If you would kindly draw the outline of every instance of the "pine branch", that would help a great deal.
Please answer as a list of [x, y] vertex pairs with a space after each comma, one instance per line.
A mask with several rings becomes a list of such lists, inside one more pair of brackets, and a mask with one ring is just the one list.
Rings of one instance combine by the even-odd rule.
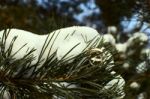
[[[5, 96], [10, 97], [13, 99], [48, 99], [55, 98], [57, 99], [58, 97], [62, 99], [76, 99], [74, 98], [80, 99], [84, 98], [88, 99], [95, 98], [99, 99], [101, 98], [105, 99], [118, 97], [121, 95], [121, 91], [118, 91], [117, 84], [117, 83], [111, 87], [111, 91], [110, 89], [104, 89], [104, 86], [110, 81], [115, 78], [117, 74], [113, 75], [109, 72], [113, 71], [109, 68], [108, 70], [108, 65], [112, 66], [113, 56], [108, 52], [110, 51], [106, 49], [102, 46], [104, 45], [102, 41], [98, 42], [98, 40], [93, 39], [89, 44], [87, 48], [80, 54], [70, 59], [66, 59], [62, 58], [63, 59], [59, 60], [54, 56], [56, 56], [56, 52], [55, 52], [48, 57], [47, 57], [45, 61], [40, 68], [38, 68], [42, 60], [41, 59], [42, 56], [52, 38], [50, 40], [46, 39], [45, 44], [42, 50], [37, 63], [33, 64], [32, 65], [32, 61], [36, 58], [33, 54], [33, 52], [37, 49], [33, 49], [28, 52], [23, 58], [18, 59], [14, 58], [15, 54], [19, 52], [25, 45], [20, 48], [16, 53], [12, 55], [11, 52], [14, 44], [17, 37], [13, 39], [12, 40], [9, 48], [5, 50], [5, 46], [8, 35], [9, 37], [9, 32], [5, 31], [4, 32], [1, 43], [0, 60], [0, 96], [1, 98]], [[96, 45], [100, 51], [103, 49], [102, 52], [96, 51], [92, 52], [95, 47]], [[91, 60], [93, 57], [98, 59], [99, 60], [100, 58], [100, 61], [96, 61], [95, 65], [95, 61]], [[64, 57], [71, 52], [72, 49], [76, 47], [75, 45]], [[48, 56], [50, 52], [49, 50], [48, 54]], [[73, 61], [69, 61], [73, 59]], [[57, 39], [57, 35], [56, 38], [54, 39]]]

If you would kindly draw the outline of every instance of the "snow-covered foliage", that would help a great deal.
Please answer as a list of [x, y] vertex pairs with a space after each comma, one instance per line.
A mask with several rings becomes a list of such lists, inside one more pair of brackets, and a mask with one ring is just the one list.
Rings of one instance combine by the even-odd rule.
[[119, 52], [120, 56], [121, 57], [125, 59], [126, 58], [129, 56], [130, 56], [136, 53], [136, 51], [142, 49], [142, 47], [146, 47], [148, 43], [148, 36], [145, 34], [141, 32], [135, 32], [137, 33], [133, 33], [133, 35], [126, 40], [128, 41], [121, 43], [116, 43], [115, 46], [117, 51]]
[[115, 46], [116, 41], [114, 37], [112, 36], [114, 35], [109, 34], [105, 34], [103, 35], [104, 43], [109, 43], [114, 46]]
[[126, 62], [123, 64], [123, 68], [127, 70], [130, 68], [130, 64]]
[[148, 41], [148, 36], [145, 34], [141, 32], [137, 32], [133, 34], [133, 36], [128, 39], [127, 44], [128, 47], [133, 46], [133, 45], [138, 43], [140, 46], [147, 45], [145, 43], [149, 42]]
[[118, 85], [117, 87], [122, 89], [123, 91], [122, 87], [123, 88], [125, 84], [125, 80], [120, 76], [117, 76], [116, 79], [114, 79], [107, 83], [105, 87], [103, 88], [107, 89], [111, 88], [111, 87], [117, 83], [118, 83], [119, 87]]
[[[141, 54], [141, 58], [143, 58], [145, 56], [150, 56], [150, 48], [146, 48], [142, 49], [141, 53], [139, 54]], [[149, 60], [150, 58], [150, 57], [148, 58]]]
[[[7, 37], [5, 47], [5, 52], [9, 47], [10, 45], [12, 40], [16, 37], [15, 44], [13, 46], [11, 53], [11, 55], [15, 54], [14, 58], [19, 59], [21, 58], [28, 53], [31, 49], [35, 48], [37, 50], [32, 53], [35, 55], [36, 59], [37, 62], [37, 58], [39, 55], [43, 45], [46, 38], [46, 36], [43, 36], [37, 35], [33, 33], [26, 31], [18, 29], [11, 29], [9, 33], [9, 36]], [[2, 35], [3, 37], [4, 30], [0, 31], [0, 37], [2, 41]], [[22, 47], [23, 47], [17, 54], [16, 52]], [[7, 30], [7, 34], [8, 32], [10, 30]], [[26, 45], [26, 46], [23, 45], [27, 44]]]
[[118, 52], [120, 53], [124, 53], [125, 54], [127, 50], [127, 43], [117, 43], [115, 46]]
[[140, 88], [140, 84], [136, 82], [132, 82], [130, 85], [131, 88], [135, 89], [139, 89]]
[[116, 34], [118, 32], [116, 26], [108, 26], [107, 32], [110, 34]]
[[[14, 57], [18, 59], [21, 58], [28, 52], [33, 48], [36, 49], [33, 53], [35, 57], [36, 57], [34, 62], [37, 62], [39, 56], [45, 42], [48, 37], [48, 39], [46, 43], [48, 45], [43, 55], [44, 60], [48, 55], [48, 54], [51, 49], [50, 55], [57, 51], [57, 55], [56, 55], [58, 60], [62, 59], [74, 46], [75, 48], [65, 57], [73, 57], [81, 53], [87, 46], [91, 40], [93, 40], [91, 43], [92, 45], [90, 46], [94, 46], [92, 43], [94, 40], [99, 39], [100, 41], [100, 34], [94, 29], [87, 27], [81, 26], [74, 26], [72, 27], [64, 28], [56, 30], [49, 34], [45, 35], [37, 35], [27, 31], [16, 29], [11, 29], [7, 39], [6, 42], [6, 50], [7, 50], [11, 42], [14, 37], [18, 37], [17, 38], [14, 45], [13, 46], [12, 55], [24, 45], [26, 44]], [[1, 39], [4, 31], [1, 31], [0, 34]]]
[[5, 90], [3, 95], [3, 99], [10, 99], [10, 93], [6, 90]]
[[140, 74], [141, 74], [147, 71], [148, 69], [147, 65], [145, 61], [144, 61], [140, 63], [139, 64], [136, 68], [136, 72]]
[[[48, 57], [46, 56], [52, 55], [55, 51], [56, 53], [56, 57], [58, 60], [71, 58], [76, 56], [83, 52], [85, 50], [89, 49], [90, 47], [92, 48], [96, 48], [98, 44], [98, 43], [101, 39], [101, 35], [94, 29], [89, 27], [81, 26], [71, 26], [73, 27], [69, 27], [56, 30], [46, 35], [39, 35], [26, 31], [18, 29], [11, 29], [8, 36], [6, 40], [6, 45], [5, 43], [6, 50], [8, 49], [14, 37], [16, 37], [16, 39], [13, 46], [11, 54], [12, 56], [15, 52], [14, 58], [19, 59], [21, 58], [29, 52], [32, 48], [37, 49], [33, 52], [33, 56], [35, 56], [35, 60], [32, 62], [35, 63], [37, 62], [43, 47], [44, 43], [47, 45], [46, 49], [42, 57], [42, 59], [46, 59]], [[104, 52], [105, 48], [103, 47], [100, 49], [94, 49], [91, 51], [98, 51], [100, 52], [100, 56], [96, 57], [92, 57], [91, 60], [95, 62], [96, 60], [97, 62], [98, 57], [102, 57], [100, 61], [100, 62], [104, 61], [104, 62], [112, 56], [111, 53], [107, 52]], [[124, 79], [120, 76], [117, 76], [116, 79], [113, 80], [108, 83], [104, 88], [104, 89], [108, 89], [115, 84], [119, 84], [119, 90], [123, 91], [122, 87], [123, 87], [125, 83]], [[111, 34], [108, 34], [104, 35], [104, 41], [106, 40], [114, 45], [115, 45], [115, 40]], [[64, 83], [60, 83], [64, 86], [72, 87], [76, 87], [76, 85], [70, 86], [68, 86], [69, 84], [65, 82]], [[111, 61], [111, 65], [107, 68], [109, 69], [113, 67], [111, 66], [114, 66], [114, 61]], [[2, 40], [2, 35], [3, 37], [4, 30], [2, 31], [0, 31], [0, 37]], [[16, 52], [23, 46], [24, 46], [17, 54]], [[95, 41], [97, 41], [97, 44], [95, 44]], [[71, 48], [75, 47], [74, 48], [74, 49]], [[70, 53], [67, 52], [71, 51], [70, 52]], [[125, 93], [121, 94], [124, 95], [124, 94]], [[50, 50], [50, 55], [49, 53]], [[113, 44], [112, 42], [113, 40]]]
[[[120, 93], [120, 97], [115, 98], [118, 99], [124, 99], [122, 98], [126, 95], [125, 94], [123, 89], [125, 85], [125, 81], [122, 77], [122, 76], [119, 75], [114, 78], [116, 79], [113, 79], [106, 84], [103, 89], [104, 90], [111, 90], [111, 88], [117, 84], [116, 89], [117, 87], [117, 89]], [[111, 71], [114, 73], [112, 73], [113, 75], [117, 73], [115, 71]]]

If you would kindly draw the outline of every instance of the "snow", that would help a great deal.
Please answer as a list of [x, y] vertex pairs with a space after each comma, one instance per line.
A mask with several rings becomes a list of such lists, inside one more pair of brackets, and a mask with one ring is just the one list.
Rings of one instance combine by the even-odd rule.
[[137, 41], [138, 39], [139, 44], [142, 45], [147, 42], [148, 42], [148, 36], [145, 34], [141, 32], [137, 32], [135, 33], [134, 33], [132, 37], [129, 38], [127, 42], [127, 46], [129, 47], [135, 44]]
[[[74, 57], [80, 54], [87, 46], [89, 41], [93, 40], [91, 39], [96, 39], [91, 42], [93, 42], [97, 39], [101, 40], [100, 39], [100, 37], [101, 37], [99, 33], [94, 29], [87, 27], [82, 27], [84, 26], [80, 27], [73, 27], [62, 29], [61, 28], [60, 35], [58, 35], [62, 37], [60, 39], [62, 40], [57, 42], [60, 42], [57, 52], [57, 55], [58, 59], [64, 58], [63, 57], [64, 55], [75, 46], [76, 46], [66, 57], [66, 58], [68, 57], [72, 58], [70, 57]], [[64, 34], [62, 36], [62, 33], [70, 34], [71, 35], [67, 35], [69, 36], [64, 40], [62, 38], [64, 38]], [[80, 44], [77, 46], [75, 45]], [[93, 46], [92, 44], [91, 46]]]
[[130, 85], [131, 88], [134, 89], [139, 89], [140, 88], [140, 84], [136, 82], [132, 82]]
[[3, 95], [3, 99], [10, 99], [10, 97], [11, 97], [9, 92], [6, 90], [5, 90]]
[[117, 33], [117, 29], [116, 26], [108, 26], [107, 32], [109, 33], [107, 34], [116, 34]]
[[129, 63], [125, 62], [123, 65], [123, 68], [127, 70], [127, 68], [128, 70], [130, 66]]
[[148, 69], [148, 65], [147, 67], [146, 61], [142, 61], [144, 62], [139, 63], [137, 67], [136, 65], [136, 72], [140, 74], [145, 73]]
[[78, 87], [74, 84], [70, 84], [65, 82], [60, 82], [62, 83], [52, 83], [59, 87], [60, 87], [73, 88], [74, 88]]
[[137, 98], [138, 99], [146, 99], [145, 92], [143, 92], [139, 94]]
[[105, 34], [103, 35], [104, 41], [104, 43], [109, 43], [114, 46], [115, 46], [116, 42], [115, 38], [110, 34]]
[[125, 84], [125, 80], [120, 76], [117, 76], [116, 78], [107, 83], [105, 87], [103, 88], [108, 89], [110, 88], [114, 86], [112, 85], [118, 84], [119, 85], [118, 88], [123, 88], [124, 84]]
[[139, 38], [141, 40], [139, 41], [145, 42], [149, 39], [148, 38], [146, 34], [139, 32], [135, 33], [134, 32], [133, 38]]
[[[101, 35], [94, 29], [89, 27], [81, 26], [71, 26], [73, 27], [69, 27], [56, 30], [46, 35], [38, 35], [31, 32], [18, 29], [11, 29], [7, 39], [6, 41], [6, 45], [5, 46], [7, 50], [12, 40], [16, 35], [17, 37], [17, 38], [14, 44], [11, 55], [12, 54], [14, 54], [22, 45], [27, 44], [24, 48], [19, 51], [14, 57], [15, 58], [19, 59], [25, 55], [26, 55], [27, 52], [33, 48], [34, 48], [37, 50], [32, 54], [37, 57], [36, 58], [33, 62], [34, 63], [36, 63], [46, 39], [48, 38], [48, 41], [45, 43], [48, 44], [48, 45], [42, 57], [42, 59], [44, 59], [45, 60], [49, 54], [48, 55], [50, 48], [51, 50], [51, 51], [50, 55], [54, 53], [56, 50], [56, 57], [58, 60], [65, 59], [71, 58], [76, 56], [83, 52], [85, 50], [89, 49], [89, 48], [90, 47], [95, 48], [97, 47], [97, 44], [92, 44], [97, 40], [101, 40]], [[104, 89], [108, 89], [109, 88], [116, 83], [118, 83], [118, 84], [121, 89], [119, 90], [121, 90], [125, 83], [124, 79], [120, 76], [117, 76], [117, 77], [108, 83], [104, 88]], [[66, 56], [66, 53], [71, 50], [73, 46], [77, 46]], [[2, 38], [3, 31], [0, 31], [0, 37]], [[61, 84], [65, 86], [69, 84], [64, 82], [64, 83]], [[90, 46], [88, 47], [86, 46], [90, 43], [91, 41]], [[113, 38], [114, 39], [111, 38], [112, 40], [109, 41], [113, 42], [111, 41], [115, 39]], [[71, 86], [69, 87], [75, 87], [73, 86], [75, 85]], [[105, 55], [107, 54], [105, 53], [104, 53]], [[110, 54], [107, 55], [110, 56]], [[52, 46], [52, 50], [51, 48]], [[64, 59], [64, 55], [65, 57]], [[124, 93], [123, 94], [124, 96]]]
[[149, 56], [150, 52], [150, 48], [144, 48], [143, 50], [142, 48], [141, 55], [142, 56]]
[[[106, 84], [102, 90], [108, 90], [117, 84], [117, 88], [120, 93], [121, 91], [121, 96], [116, 98], [117, 99], [124, 99], [122, 98], [126, 95], [125, 94], [123, 89], [125, 85], [125, 80], [120, 76], [122, 75], [119, 75], [117, 76]], [[115, 71], [113, 71], [113, 74], [115, 74]]]
[[[16, 29], [11, 29], [8, 38], [7, 36], [5, 47], [7, 48], [5, 49], [6, 51], [9, 47], [13, 38], [16, 37], [17, 37], [17, 38], [14, 45], [13, 46], [12, 52], [11, 53], [12, 55], [18, 51], [21, 47], [27, 43], [27, 45], [18, 52], [15, 56], [15, 58], [19, 59], [21, 58], [26, 54], [33, 48], [37, 48], [38, 46], [42, 46], [43, 42], [44, 44], [44, 39], [43, 39], [39, 36], [30, 32], [22, 30]], [[34, 52], [33, 53], [36, 57], [39, 56], [40, 50], [41, 49], [38, 49]], [[3, 31], [0, 31], [0, 38], [2, 38], [3, 32], [5, 31], [1, 30]], [[38, 45], [35, 44], [37, 43]]]
[[[67, 62], [72, 62], [73, 60], [72, 58], [78, 55], [84, 51], [91, 47], [96, 47], [97, 45], [92, 43], [98, 40], [102, 40], [99, 38], [101, 38], [100, 34], [94, 29], [89, 27], [81, 26], [71, 26], [73, 27], [69, 27], [56, 30], [46, 35], [38, 35], [31, 32], [18, 29], [11, 29], [9, 34], [6, 40], [5, 48], [5, 52], [9, 47], [13, 38], [16, 37], [17, 37], [13, 46], [11, 53], [11, 55], [14, 55], [13, 58], [18, 59], [20, 59], [24, 57], [28, 52], [34, 48], [35, 49], [36, 49], [32, 54], [33, 57], [35, 57], [31, 64], [34, 64], [38, 62], [38, 60], [42, 61], [38, 66], [36, 69], [38, 70], [43, 64], [49, 56], [56, 52], [56, 54], [54, 57], [54, 59], [61, 60], [70, 60]], [[29, 77], [31, 75], [32, 71], [32, 68], [25, 76], [25, 77]], [[0, 31], [0, 37], [1, 39], [4, 31], [4, 30]], [[24, 45], [26, 44], [18, 53], [17, 51]], [[17, 72], [12, 75], [13, 76], [14, 76], [19, 72]], [[42, 55], [39, 53], [43, 52], [43, 54]], [[43, 51], [42, 49], [44, 48], [45, 50]], [[76, 47], [73, 49], [71, 48]], [[45, 46], [42, 45], [46, 44], [45, 45]], [[69, 53], [69, 54], [66, 53], [70, 52]], [[88, 43], [91, 42], [90, 44]], [[86, 46], [89, 45], [88, 47]], [[46, 40], [47, 38], [47, 42]]]
[[[54, 53], [57, 49], [57, 54], [56, 56], [58, 60], [62, 59], [67, 52], [71, 49], [72, 49], [72, 47], [76, 46], [75, 49], [72, 50], [66, 58], [71, 57], [69, 56], [73, 57], [80, 54], [86, 47], [89, 41], [90, 41], [95, 38], [95, 40], [99, 38], [100, 40], [100, 36], [99, 34], [96, 30], [89, 27], [79, 26], [74, 26], [70, 27], [59, 29], [50, 33], [49, 38], [47, 33], [47, 35], [37, 35], [33, 33], [27, 31], [16, 29], [11, 29], [11, 30], [8, 37], [6, 41], [6, 48], [7, 50], [10, 44], [12, 39], [16, 36], [17, 36], [17, 38], [13, 47], [12, 54], [13, 54], [25, 44], [27, 43], [27, 45], [17, 53], [14, 57], [18, 59], [23, 57], [28, 52], [33, 48], [34, 48], [37, 50], [33, 52], [33, 55], [37, 57], [36, 58], [33, 63], [36, 63], [37, 61], [43, 46], [46, 39], [48, 36], [48, 42], [47, 40], [46, 44], [49, 44], [48, 45], [42, 57], [45, 60], [48, 55], [50, 49], [52, 50], [51, 51], [50, 55]], [[2, 37], [3, 31], [0, 32], [0, 37]], [[54, 37], [51, 39], [52, 35]], [[49, 42], [49, 40], [50, 40], [52, 41]], [[80, 44], [77, 46], [75, 45]], [[51, 46], [53, 48], [51, 49]], [[54, 41], [54, 45], [53, 43]], [[94, 43], [94, 40], [93, 41]]]
[[[65, 53], [66, 54], [74, 47], [76, 47], [71, 51], [72, 52], [67, 55], [68, 59], [70, 56], [70, 58], [76, 56], [76, 55], [81, 53], [84, 49], [85, 47], [86, 49], [86, 43], [85, 43], [81, 41], [77, 39], [79, 38], [75, 38], [73, 37], [60, 43], [61, 46], [58, 47], [57, 56], [60, 61], [63, 57], [64, 55], [65, 57]], [[76, 46], [77, 44], [77, 47], [74, 46]]]
[[125, 43], [118, 43], [115, 45], [118, 52], [120, 53], [124, 53], [124, 55], [127, 49], [127, 44]]
[[124, 16], [120, 22], [120, 24], [122, 28], [123, 33], [130, 33], [134, 32], [137, 28], [139, 31], [139, 32], [143, 32], [144, 33], [148, 36], [149, 40], [149, 42], [148, 46], [150, 47], [150, 24], [144, 21], [143, 20], [143, 16], [140, 15], [140, 13], [133, 13], [131, 17], [132, 18], [128, 18]]

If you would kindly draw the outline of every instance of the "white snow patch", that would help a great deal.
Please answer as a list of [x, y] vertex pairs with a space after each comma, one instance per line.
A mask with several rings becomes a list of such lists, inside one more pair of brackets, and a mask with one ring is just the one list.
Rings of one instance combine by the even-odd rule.
[[[119, 99], [124, 99], [122, 98], [126, 95], [125, 94], [123, 89], [125, 85], [125, 80], [120, 76], [122, 75], [119, 75], [117, 76], [112, 80], [107, 83], [104, 87], [103, 90], [108, 90], [114, 86], [117, 85], [117, 89], [121, 92], [121, 96], [116, 98]], [[115, 74], [115, 73], [114, 72], [114, 74]]]
[[124, 55], [127, 49], [127, 44], [125, 43], [118, 43], [115, 45], [118, 52], [120, 53], [124, 53]]
[[[16, 35], [17, 37], [17, 38], [13, 47], [12, 54], [13, 54], [20, 48], [25, 44], [27, 44], [24, 48], [19, 51], [14, 57], [18, 59], [22, 58], [28, 52], [33, 48], [34, 48], [37, 50], [33, 52], [33, 55], [37, 57], [33, 63], [36, 63], [37, 61], [43, 46], [46, 39], [48, 37], [48, 41], [47, 40], [46, 44], [49, 44], [48, 45], [44, 53], [42, 58], [45, 59], [48, 55], [50, 48], [51, 50], [51, 51], [50, 55], [57, 51], [57, 55], [56, 55], [59, 60], [67, 53], [70, 49], [78, 44], [80, 44], [72, 50], [66, 58], [70, 56], [75, 56], [80, 54], [86, 47], [89, 41], [93, 40], [94, 43], [94, 38], [96, 39], [100, 39], [101, 36], [100, 35], [96, 30], [89, 27], [79, 26], [75, 26], [71, 27], [59, 29], [50, 33], [49, 36], [49, 38], [47, 33], [47, 35], [37, 35], [33, 33], [27, 31], [16, 29], [11, 29], [8, 37], [6, 41], [6, 48], [7, 50], [12, 40]], [[2, 35], [4, 31], [0, 31], [0, 36], [2, 39]], [[50, 39], [52, 41], [48, 42]], [[53, 35], [53, 38], [51, 39], [51, 38]], [[53, 43], [54, 41], [54, 45]], [[51, 48], [52, 46], [52, 50]]]
[[116, 43], [116, 42], [115, 38], [110, 34], [105, 34], [103, 35], [104, 41], [104, 43], [109, 43], [113, 45], [114, 47]]
[[131, 88], [136, 89], [140, 88], [140, 84], [136, 82], [132, 82], [130, 85]]
[[117, 32], [117, 27], [115, 26], [108, 26], [107, 32], [111, 34], [116, 34]]

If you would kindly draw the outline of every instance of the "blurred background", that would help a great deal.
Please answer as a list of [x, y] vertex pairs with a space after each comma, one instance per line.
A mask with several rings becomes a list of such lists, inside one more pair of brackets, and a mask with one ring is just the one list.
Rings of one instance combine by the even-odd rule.
[[[145, 33], [148, 38], [149, 42], [150, 30], [150, 24], [149, 26], [150, 18], [150, 0], [0, 0], [0, 30], [10, 27], [22, 29], [33, 32], [37, 34], [45, 34], [49, 33], [54, 30], [65, 27], [77, 25], [89, 26], [98, 30], [100, 34], [108, 34], [108, 32], [112, 32], [111, 34], [116, 38], [116, 44], [120, 43], [124, 43], [128, 41], [126, 40], [132, 41], [128, 39], [133, 37], [135, 32], [140, 32]], [[137, 46], [142, 43], [136, 41], [136, 46], [128, 46], [127, 51], [123, 51], [125, 55], [126, 53], [126, 57], [122, 59], [123, 58], [116, 59], [117, 62], [122, 61], [118, 63], [120, 67], [115, 70], [121, 74], [126, 81], [126, 88], [125, 86], [126, 98], [131, 99], [149, 99], [150, 95], [149, 87], [150, 83], [150, 75], [149, 70], [150, 63], [149, 58], [142, 57], [141, 53], [145, 48], [149, 50], [150, 42], [146, 43], [146, 47]], [[109, 31], [108, 27], [114, 27]], [[130, 50], [134, 48], [136, 50]]]
[[97, 29], [97, 30], [101, 32], [106, 33], [107, 27], [112, 25], [116, 26], [119, 30], [120, 32], [124, 32], [125, 33], [130, 32], [138, 28], [139, 29], [148, 22], [149, 22], [149, 8], [150, 8], [149, 4], [149, 0], [0, 0], [0, 29], [2, 29], [5, 27], [12, 27], [19, 28], [31, 31], [37, 33], [42, 34], [47, 33], [55, 29], [58, 29], [58, 25], [61, 29], [61, 27], [65, 27], [75, 25], [84, 25], [92, 27]]

